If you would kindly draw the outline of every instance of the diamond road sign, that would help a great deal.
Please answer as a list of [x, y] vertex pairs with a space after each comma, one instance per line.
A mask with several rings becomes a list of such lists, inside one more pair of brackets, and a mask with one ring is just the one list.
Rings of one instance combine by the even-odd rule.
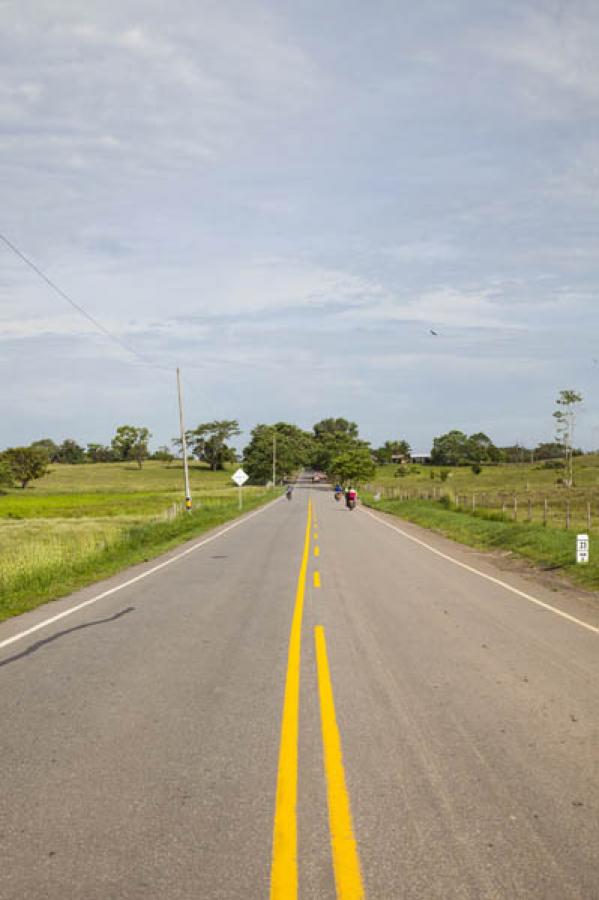
[[240, 487], [247, 481], [249, 477], [243, 469], [239, 468], [232, 477], [232, 480]]

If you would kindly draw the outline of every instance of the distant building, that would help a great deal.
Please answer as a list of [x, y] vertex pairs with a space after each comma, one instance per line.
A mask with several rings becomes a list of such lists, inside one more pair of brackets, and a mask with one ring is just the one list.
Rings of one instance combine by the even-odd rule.
[[410, 456], [410, 462], [416, 464], [427, 465], [431, 463], [431, 457], [430, 453], [412, 453]]
[[396, 464], [402, 465], [410, 461], [410, 457], [405, 454], [399, 453], [395, 453], [391, 455], [391, 463]]

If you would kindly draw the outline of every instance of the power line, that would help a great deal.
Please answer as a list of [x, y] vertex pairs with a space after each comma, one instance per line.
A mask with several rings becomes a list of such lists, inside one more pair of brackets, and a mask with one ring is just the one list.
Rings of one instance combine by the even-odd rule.
[[160, 365], [147, 359], [119, 336], [110, 331], [75, 301], [53, 281], [45, 275], [43, 271], [17, 247], [4, 235], [0, 232], [0, 240], [35, 273], [56, 293], [107, 337], [129, 353], [136, 357], [140, 362], [146, 366], [172, 374], [172, 370], [165, 366]]

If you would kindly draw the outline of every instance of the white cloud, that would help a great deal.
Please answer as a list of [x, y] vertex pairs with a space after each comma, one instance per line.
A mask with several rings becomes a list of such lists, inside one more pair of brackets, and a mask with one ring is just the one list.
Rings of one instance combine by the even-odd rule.
[[529, 76], [526, 80], [518, 79], [517, 89], [531, 109], [549, 117], [576, 115], [576, 105], [572, 106], [571, 97], [577, 97], [581, 101], [594, 104], [599, 98], [599, 9], [596, 5], [579, 0], [572, 3], [560, 4], [555, 11], [548, 8], [528, 12], [524, 9], [516, 21], [512, 18], [509, 26], [497, 29], [492, 33], [483, 34], [483, 50], [501, 62], [510, 64]]
[[408, 242], [394, 246], [385, 247], [381, 250], [382, 254], [401, 262], [427, 263], [441, 261], [452, 261], [458, 259], [461, 255], [460, 250], [449, 242], [441, 240], [423, 240]]

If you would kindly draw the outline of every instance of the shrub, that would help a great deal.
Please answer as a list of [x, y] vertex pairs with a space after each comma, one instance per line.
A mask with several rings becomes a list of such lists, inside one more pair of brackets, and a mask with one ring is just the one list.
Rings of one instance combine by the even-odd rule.
[[564, 464], [562, 460], [550, 459], [551, 460], [546, 460], [540, 468], [545, 469], [564, 469]]
[[471, 465], [471, 470], [474, 475], [478, 475], [482, 472], [482, 468], [480, 464], [476, 463], [475, 463]]
[[402, 465], [401, 465], [395, 470], [394, 475], [394, 477], [404, 477], [408, 475], [409, 474], [409, 470], [406, 466]]
[[439, 476], [442, 482], [448, 481], [447, 480], [450, 474], [448, 469], [441, 469]]

